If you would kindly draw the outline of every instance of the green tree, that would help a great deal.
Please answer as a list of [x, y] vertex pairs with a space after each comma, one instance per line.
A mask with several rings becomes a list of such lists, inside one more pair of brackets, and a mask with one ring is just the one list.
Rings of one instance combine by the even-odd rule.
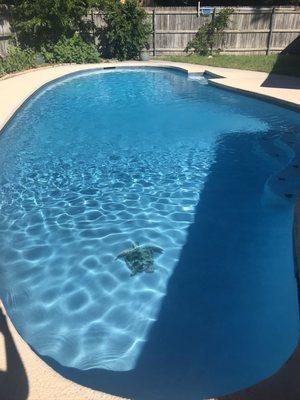
[[106, 26], [99, 30], [99, 38], [102, 52], [105, 56], [120, 59], [118, 60], [135, 59], [139, 56], [141, 50], [148, 45], [149, 35], [151, 31], [151, 27], [147, 18], [147, 14], [143, 8], [140, 5], [138, 0], [127, 0], [123, 3], [118, 0], [106, 0], [103, 5], [104, 13], [104, 19]]
[[13, 21], [14, 27], [18, 35], [18, 39], [23, 46], [26, 45], [39, 50], [42, 45], [48, 43], [56, 43], [62, 37], [70, 38], [77, 32], [86, 32], [89, 28], [87, 22], [84, 22], [83, 17], [86, 16], [88, 11], [97, 2], [94, 0], [16, 0], [12, 8]]

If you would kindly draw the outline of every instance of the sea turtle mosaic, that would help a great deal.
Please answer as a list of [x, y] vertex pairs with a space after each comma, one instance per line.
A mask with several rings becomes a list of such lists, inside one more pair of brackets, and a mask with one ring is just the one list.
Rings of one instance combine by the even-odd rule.
[[131, 272], [131, 276], [135, 275], [142, 272], [150, 273], [154, 272], [154, 258], [155, 254], [159, 254], [163, 253], [163, 249], [157, 246], [153, 245], [141, 245], [138, 243], [133, 243], [132, 247], [121, 252], [116, 258], [116, 259], [124, 261]]

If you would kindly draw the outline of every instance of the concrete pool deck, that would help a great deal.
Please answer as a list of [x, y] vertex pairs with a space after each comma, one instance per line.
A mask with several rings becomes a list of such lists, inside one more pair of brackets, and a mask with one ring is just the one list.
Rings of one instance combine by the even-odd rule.
[[[300, 110], [300, 78], [294, 78], [257, 72], [203, 66], [199, 65], [158, 61], [148, 62], [117, 62], [83, 65], [66, 65], [50, 67], [45, 67], [16, 74], [0, 79], [0, 129], [2, 129], [12, 116], [27, 98], [43, 85], [51, 81], [72, 73], [96, 68], [131, 67], [137, 66], [158, 67], [170, 67], [182, 69], [190, 74], [200, 74], [207, 72], [210, 76], [210, 83], [257, 96], [271, 99], [284, 105], [290, 106]], [[38, 357], [19, 335], [8, 317], [1, 314], [1, 309], [5, 312], [0, 302], [0, 400], [54, 400], [58, 399], [75, 400], [106, 400], [119, 399], [113, 396], [86, 388], [67, 380], [57, 373]], [[299, 347], [291, 358], [275, 375], [250, 388], [235, 394], [223, 397], [224, 400], [293, 400], [300, 399], [300, 387], [299, 383], [300, 369], [300, 349]], [[300, 215], [300, 206], [297, 215]]]

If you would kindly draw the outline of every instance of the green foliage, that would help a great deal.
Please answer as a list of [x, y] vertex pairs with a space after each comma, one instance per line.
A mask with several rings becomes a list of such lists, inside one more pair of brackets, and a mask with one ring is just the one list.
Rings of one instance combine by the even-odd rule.
[[95, 4], [95, 0], [17, 0], [15, 5], [12, 8], [14, 27], [18, 35], [19, 40], [22, 45], [29, 46], [36, 49], [40, 49], [43, 44], [50, 43], [56, 43], [62, 36], [71, 37], [77, 32], [86, 32], [90, 27], [84, 22], [83, 18], [87, 13], [90, 7]]
[[148, 45], [148, 39], [151, 32], [151, 27], [147, 19], [147, 15], [145, 11], [140, 5], [138, 0], [127, 0], [123, 3], [118, 0], [108, 0], [104, 2], [104, 18], [106, 26], [99, 31], [99, 37], [102, 51], [105, 56], [122, 60], [138, 58], [141, 50]]
[[99, 53], [94, 45], [85, 42], [77, 35], [75, 35], [71, 38], [62, 37], [58, 42], [53, 45], [47, 45], [42, 48], [41, 52], [44, 58], [47, 63], [79, 63], [77, 64], [86, 63], [95, 63], [100, 61]]
[[186, 52], [194, 52], [201, 55], [205, 55], [212, 54], [215, 46], [219, 38], [223, 31], [227, 28], [229, 21], [230, 16], [233, 12], [233, 9], [229, 8], [221, 10], [211, 21], [200, 27], [194, 39], [188, 43], [186, 48]]
[[27, 69], [32, 68], [37, 66], [37, 64], [34, 51], [30, 49], [26, 49], [22, 50], [17, 46], [9, 46], [7, 57], [4, 60], [0, 61], [0, 75], [2, 75]]
[[2, 60], [0, 58], [0, 76], [11, 73], [37, 67], [43, 61], [47, 63], [95, 63], [101, 61], [96, 46], [84, 42], [79, 36], [75, 35], [71, 39], [64, 38], [60, 39], [56, 44], [42, 47], [40, 54], [35, 53], [33, 50], [28, 48], [22, 49], [18, 46], [9, 45], [7, 57]]
[[3, 65], [3, 63], [4, 62], [0, 61], [0, 77], [4, 75], [5, 75], [5, 69]]

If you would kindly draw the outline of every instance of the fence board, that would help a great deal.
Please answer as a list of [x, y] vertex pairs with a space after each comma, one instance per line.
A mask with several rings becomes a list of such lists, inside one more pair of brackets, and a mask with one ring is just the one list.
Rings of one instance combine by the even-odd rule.
[[6, 6], [0, 4], [0, 58], [2, 55], [2, 57], [6, 55], [9, 41], [11, 34], [11, 30], [9, 22], [8, 14], [8, 10]]

